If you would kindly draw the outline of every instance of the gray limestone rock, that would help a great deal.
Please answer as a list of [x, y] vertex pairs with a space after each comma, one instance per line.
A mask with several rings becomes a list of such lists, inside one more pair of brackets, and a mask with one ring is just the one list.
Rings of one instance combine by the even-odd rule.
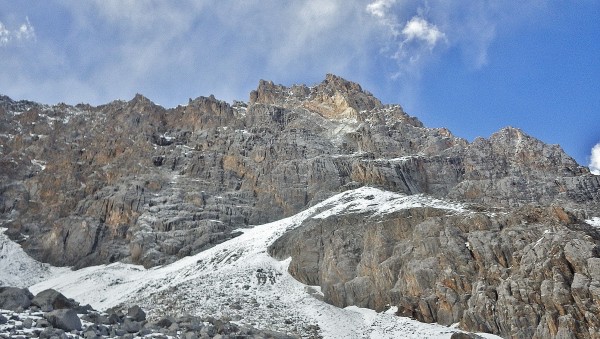
[[448, 325], [459, 322], [465, 330], [493, 333], [506, 337], [530, 337], [537, 338], [560, 337], [594, 338], [600, 327], [599, 317], [589, 317], [599, 310], [593, 301], [600, 298], [599, 291], [590, 287], [600, 284], [596, 270], [600, 252], [600, 236], [595, 228], [583, 223], [560, 207], [543, 207], [527, 205], [515, 210], [505, 210], [501, 213], [468, 211], [463, 213], [453, 213], [428, 207], [414, 208], [383, 215], [356, 214], [333, 215], [325, 219], [309, 219], [299, 228], [285, 234], [269, 248], [269, 253], [280, 259], [292, 257], [288, 272], [304, 284], [321, 286], [326, 301], [340, 307], [355, 305], [381, 311], [392, 305], [398, 305], [398, 315], [411, 317], [421, 321]]
[[44, 328], [49, 327], [52, 325], [47, 321], [49, 320], [44, 319], [40, 319], [36, 321], [36, 326], [40, 328]]
[[122, 326], [122, 330], [123, 329], [129, 333], [135, 333], [140, 331], [142, 327], [142, 324], [138, 321], [132, 320], [128, 318], [126, 318], [121, 326]]
[[53, 289], [48, 289], [37, 293], [33, 299], [32, 298], [31, 304], [40, 308], [40, 309], [50, 311], [58, 309], [64, 309], [66, 308], [71, 309], [80, 305], [73, 300], [67, 298], [59, 292]]
[[134, 321], [138, 322], [145, 321], [146, 319], [146, 314], [138, 305], [134, 305], [128, 309], [127, 316], [133, 320]]
[[483, 338], [483, 337], [470, 333], [460, 332], [456, 332], [451, 335], [450, 339], [479, 339]]
[[68, 332], [75, 330], [79, 331], [83, 328], [80, 320], [75, 311], [70, 309], [58, 309], [51, 312], [44, 314], [44, 316], [53, 327], [61, 329]]
[[0, 287], [0, 309], [5, 309], [14, 311], [27, 309], [30, 306], [33, 296], [28, 289], [24, 288], [24, 289], [13, 287]]
[[163, 328], [169, 328], [174, 321], [175, 323], [175, 319], [171, 317], [164, 317], [160, 319], [155, 323], [156, 325], [157, 326]]
[[51, 327], [48, 327], [41, 331], [38, 337], [43, 339], [50, 338], [58, 338], [62, 339], [64, 338], [68, 338], [65, 333], [64, 330]]
[[27, 318], [22, 321], [22, 324], [25, 329], [30, 329], [33, 325], [33, 320], [31, 318]]

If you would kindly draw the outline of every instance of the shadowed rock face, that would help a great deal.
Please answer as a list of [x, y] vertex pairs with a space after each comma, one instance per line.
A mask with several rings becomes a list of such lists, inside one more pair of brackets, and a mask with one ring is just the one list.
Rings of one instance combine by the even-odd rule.
[[[480, 138], [471, 143], [452, 135], [448, 130], [427, 128], [396, 105], [385, 105], [356, 84], [330, 74], [322, 83], [312, 87], [301, 85], [286, 87], [262, 80], [247, 102], [224, 103], [211, 96], [191, 99], [187, 105], [165, 110], [139, 94], [129, 101], [116, 101], [95, 108], [86, 104], [49, 106], [0, 96], [0, 224], [33, 257], [53, 264], [79, 267], [122, 260], [153, 267], [200, 251], [235, 236], [234, 229], [287, 217], [340, 191], [367, 185], [407, 194], [418, 193], [475, 204], [485, 225], [495, 225], [480, 241], [483, 246], [500, 245], [505, 270], [531, 242], [541, 237], [541, 229], [555, 224], [542, 222], [535, 227], [521, 227], [520, 211], [534, 203], [542, 207], [559, 206], [570, 219], [567, 223], [580, 225], [582, 219], [600, 214], [600, 178], [579, 165], [556, 145], [547, 145], [514, 128], [506, 128], [485, 139]], [[387, 284], [372, 285], [365, 279], [353, 282], [349, 288], [327, 287], [329, 301], [341, 305], [356, 303], [379, 309], [392, 302], [400, 304], [402, 312], [426, 321], [460, 321], [470, 327], [485, 323], [478, 308], [469, 305], [477, 294], [475, 280], [470, 278], [453, 290], [457, 297], [445, 296], [439, 284], [440, 260], [421, 263], [424, 273], [396, 287], [396, 281], [405, 279], [403, 263], [392, 261]], [[356, 232], [345, 231], [365, 222], [360, 217], [343, 216], [339, 224], [326, 222], [322, 227], [339, 228], [339, 244], [349, 242], [352, 249], [325, 256], [315, 248], [306, 252], [329, 262], [345, 259], [354, 271], [332, 274], [333, 267], [291, 268], [300, 280], [334, 286], [362, 277], [362, 241]], [[432, 210], [416, 211], [410, 224], [400, 216], [384, 221], [394, 235], [378, 246], [386, 253], [378, 253], [369, 268], [373, 275], [382, 274], [377, 260], [392, 254], [400, 244], [414, 247], [421, 240], [405, 234], [420, 220], [433, 229], [451, 227], [458, 237], [466, 237], [473, 226], [455, 216], [449, 217]], [[473, 255], [447, 257], [451, 268], [479, 277]], [[515, 216], [515, 223], [504, 222], [484, 213], [497, 210]], [[503, 223], [515, 226], [524, 242], [512, 243]], [[485, 325], [491, 331], [511, 334], [511, 322]], [[568, 324], [559, 307], [548, 324]], [[437, 310], [430, 299], [419, 300], [425, 294], [447, 302]], [[574, 270], [569, 278], [586, 287], [588, 282]], [[582, 234], [560, 224], [575, 241]], [[411, 291], [411, 299], [388, 289], [393, 280], [393, 291]], [[425, 250], [420, 254], [436, 257], [442, 254]], [[554, 252], [550, 246], [539, 260]], [[531, 314], [547, 314], [534, 309]], [[481, 268], [491, 264], [482, 260]]]

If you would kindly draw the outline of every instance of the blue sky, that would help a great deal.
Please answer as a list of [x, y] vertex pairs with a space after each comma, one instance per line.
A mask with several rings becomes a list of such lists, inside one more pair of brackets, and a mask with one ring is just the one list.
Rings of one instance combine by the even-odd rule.
[[548, 143], [559, 144], [580, 163], [600, 172], [600, 145], [592, 158], [592, 149], [600, 140], [600, 0], [563, 1], [539, 0], [505, 1], [366, 0], [362, 1], [333, 0], [157, 1], [68, 0], [30, 1], [0, 0], [0, 92], [15, 99], [28, 99], [52, 104], [60, 102], [101, 104], [117, 99], [129, 99], [139, 92], [167, 108], [186, 103], [188, 99], [212, 94], [225, 101], [246, 100], [261, 78], [286, 85], [319, 83], [330, 72], [361, 84], [384, 102], [401, 104], [408, 113], [418, 117], [429, 127], [448, 127], [455, 135], [472, 140], [478, 136], [486, 137], [504, 126], [515, 126]]

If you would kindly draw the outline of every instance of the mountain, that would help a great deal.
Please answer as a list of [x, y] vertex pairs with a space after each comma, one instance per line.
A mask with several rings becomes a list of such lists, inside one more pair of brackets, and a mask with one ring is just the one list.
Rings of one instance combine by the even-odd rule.
[[[29, 287], [34, 294], [50, 288], [57, 289], [83, 303], [88, 303], [98, 309], [106, 309], [126, 303], [140, 305], [155, 317], [160, 314], [179, 316], [190, 314], [202, 316], [216, 315], [234, 320], [243, 320], [256, 326], [309, 337], [317, 332], [327, 338], [350, 338], [406, 336], [416, 338], [437, 336], [446, 338], [459, 330], [434, 324], [429, 325], [394, 315], [395, 307], [390, 312], [380, 313], [355, 307], [341, 309], [322, 302], [322, 295], [318, 286], [307, 286], [295, 280], [286, 272], [290, 260], [278, 261], [267, 254], [267, 246], [284, 233], [301, 225], [307, 219], [320, 218], [327, 214], [338, 213], [338, 209], [351, 202], [355, 210], [386, 213], [391, 209], [396, 210], [422, 205], [453, 211], [461, 206], [430, 199], [420, 196], [407, 196], [386, 192], [373, 188], [364, 187], [336, 195], [294, 216], [270, 223], [243, 230], [243, 234], [200, 253], [180, 260], [172, 264], [150, 269], [123, 263], [116, 263], [49, 275], [45, 280]], [[377, 195], [378, 206], [372, 206], [372, 195]], [[24, 259], [22, 264], [27, 265], [31, 259]], [[89, 293], [92, 289], [98, 293]]]
[[[311, 87], [300, 85], [287, 87], [262, 80], [247, 102], [224, 103], [211, 96], [190, 99], [187, 105], [166, 110], [139, 94], [129, 101], [115, 101], [98, 107], [62, 104], [51, 106], [0, 96], [0, 227], [33, 258], [57, 266], [85, 267], [119, 262], [164, 270], [229, 247], [259, 226], [313, 210], [298, 224], [263, 246], [276, 259], [289, 260], [289, 273], [301, 283], [320, 286], [325, 301], [338, 307], [359, 306], [381, 311], [397, 306], [397, 314], [444, 325], [459, 323], [463, 329], [512, 337], [596, 337], [600, 328], [597, 302], [600, 298], [599, 234], [596, 221], [600, 214], [600, 178], [579, 165], [557, 145], [548, 145], [513, 127], [504, 128], [487, 139], [479, 138], [470, 143], [443, 129], [428, 128], [397, 105], [385, 105], [359, 85], [329, 74], [323, 82]], [[161, 289], [160, 300], [180, 300], [156, 308], [156, 313], [186, 310], [181, 281], [174, 290]], [[336, 195], [337, 207], [317, 215], [314, 208]], [[150, 305], [142, 291], [128, 290], [139, 296], [138, 303]], [[340, 198], [341, 193], [363, 192], [356, 199]], [[257, 267], [245, 262], [251, 276]], [[201, 266], [202, 279], [211, 279]], [[274, 261], [269, 267], [284, 267]]]
[[[51, 288], [59, 290], [81, 302], [103, 310], [132, 304], [139, 305], [155, 320], [166, 314], [177, 318], [192, 314], [202, 317], [215, 316], [225, 319], [247, 323], [257, 327], [295, 334], [304, 337], [347, 338], [420, 338], [425, 337], [448, 338], [454, 333], [461, 333], [458, 329], [435, 324], [424, 324], [408, 318], [395, 315], [397, 307], [388, 307], [385, 313], [353, 306], [342, 309], [325, 303], [319, 286], [307, 286], [294, 279], [287, 271], [290, 260], [278, 261], [267, 253], [267, 247], [284, 234], [304, 224], [307, 220], [324, 218], [333, 215], [340, 215], [347, 211], [382, 215], [412, 208], [431, 208], [458, 214], [466, 212], [461, 204], [445, 202], [420, 195], [410, 196], [383, 191], [369, 187], [363, 187], [338, 194], [293, 216], [270, 223], [243, 230], [241, 235], [217, 245], [210, 249], [168, 265], [146, 269], [140, 266], [122, 263], [94, 266], [74, 271], [66, 270], [48, 273], [41, 279], [36, 276], [23, 281], [23, 286], [33, 285], [29, 288], [35, 295]], [[39, 264], [16, 249], [12, 249], [13, 261], [33, 271]], [[9, 242], [4, 244], [14, 248]]]

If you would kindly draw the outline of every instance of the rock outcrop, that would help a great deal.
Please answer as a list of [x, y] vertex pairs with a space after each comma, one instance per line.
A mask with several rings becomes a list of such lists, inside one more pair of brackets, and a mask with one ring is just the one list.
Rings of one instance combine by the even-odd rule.
[[[422, 194], [471, 204], [475, 212], [471, 219], [441, 214], [434, 210], [414, 210], [376, 222], [388, 226], [372, 235], [361, 216], [344, 216], [339, 220], [310, 223], [293, 235], [297, 241], [273, 250], [277, 255], [291, 254], [294, 258], [291, 270], [302, 281], [323, 285], [329, 301], [339, 305], [358, 304], [380, 309], [389, 303], [398, 303], [402, 313], [427, 321], [459, 321], [464, 326], [512, 336], [521, 324], [529, 334], [559, 336], [568, 333], [584, 336], [582, 328], [596, 328], [593, 269], [598, 235], [581, 221], [600, 215], [600, 178], [575, 162], [558, 145], [547, 145], [515, 128], [505, 128], [486, 139], [480, 138], [470, 143], [443, 129], [430, 129], [395, 105], [385, 105], [357, 84], [329, 74], [322, 83], [311, 87], [300, 85], [288, 87], [262, 80], [247, 102], [223, 103], [212, 96], [190, 99], [187, 105], [166, 110], [139, 94], [129, 101], [115, 101], [98, 107], [60, 104], [52, 106], [0, 97], [0, 226], [33, 257], [53, 264], [80, 267], [120, 260], [150, 266], [162, 265], [203, 250], [238, 235], [234, 230], [290, 216], [340, 191], [367, 185], [405, 194]], [[299, 257], [292, 248], [311, 248], [308, 244], [334, 240], [331, 250], [316, 246]], [[504, 301], [506, 316], [491, 310]], [[549, 245], [531, 247], [542, 237]], [[344, 261], [344, 270], [336, 271], [338, 259]], [[442, 245], [438, 232], [449, 232]], [[326, 228], [334, 237], [316, 232]], [[556, 254], [561, 260], [545, 262]], [[465, 250], [466, 239], [473, 250]], [[404, 245], [411, 253], [401, 254]]]
[[527, 205], [511, 211], [495, 212], [470, 210], [458, 213], [427, 207], [416, 207], [388, 214], [366, 213], [350, 213], [309, 220], [300, 228], [286, 234], [272, 245], [269, 252], [277, 258], [292, 258], [289, 268], [291, 274], [305, 284], [321, 286], [326, 301], [340, 307], [356, 305], [382, 311], [392, 306], [398, 306], [398, 315], [411, 317], [421, 321], [448, 325], [458, 323], [470, 330], [498, 334], [504, 337], [523, 338], [579, 337], [594, 338], [600, 335], [600, 321], [597, 316], [600, 294], [594, 286], [600, 286], [599, 273], [596, 261], [600, 262], [600, 232], [558, 206], [544, 207]]

